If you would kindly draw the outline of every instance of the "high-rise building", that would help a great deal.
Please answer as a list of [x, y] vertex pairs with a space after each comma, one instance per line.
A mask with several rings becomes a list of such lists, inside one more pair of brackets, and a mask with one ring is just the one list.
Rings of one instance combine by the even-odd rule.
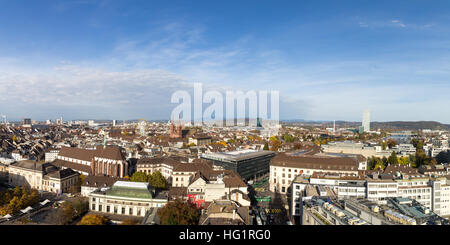
[[31, 126], [32, 124], [32, 120], [28, 118], [24, 118], [26, 119], [23, 119], [23, 121], [22, 125], [25, 126]]
[[363, 118], [362, 125], [364, 132], [369, 132], [370, 130], [370, 112], [369, 110], [365, 110], [363, 114]]

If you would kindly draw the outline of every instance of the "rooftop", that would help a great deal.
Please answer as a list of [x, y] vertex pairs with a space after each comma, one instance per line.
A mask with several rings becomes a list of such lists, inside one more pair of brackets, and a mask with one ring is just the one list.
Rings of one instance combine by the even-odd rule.
[[261, 150], [259, 151], [255, 150], [251, 150], [247, 149], [249, 150], [243, 150], [226, 152], [222, 152], [210, 153], [202, 154], [203, 157], [210, 159], [221, 159], [231, 161], [239, 161], [246, 160], [259, 157], [266, 156], [274, 155], [276, 153], [272, 151], [267, 151]]

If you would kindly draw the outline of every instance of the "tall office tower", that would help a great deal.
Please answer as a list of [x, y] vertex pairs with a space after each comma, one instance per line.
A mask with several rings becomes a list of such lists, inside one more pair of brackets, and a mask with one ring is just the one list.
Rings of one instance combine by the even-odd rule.
[[369, 110], [365, 110], [363, 114], [363, 119], [362, 124], [364, 132], [369, 132], [370, 130], [370, 112]]
[[24, 118], [26, 119], [23, 119], [23, 125], [32, 125], [32, 120], [28, 118]]

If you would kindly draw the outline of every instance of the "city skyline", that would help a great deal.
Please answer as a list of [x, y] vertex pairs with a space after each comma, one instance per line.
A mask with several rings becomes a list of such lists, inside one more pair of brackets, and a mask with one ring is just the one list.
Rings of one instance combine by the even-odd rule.
[[437, 1], [432, 5], [425, 1], [403, 2], [378, 2], [344, 3], [283, 2], [290, 8], [277, 8], [278, 2], [239, 2], [240, 8], [207, 2], [185, 3], [152, 3], [137, 1], [131, 5], [123, 1], [55, 1], [27, 2], [27, 9], [20, 1], [14, 2], [3, 1], [0, 11], [0, 88], [2, 92], [0, 112], [13, 119], [29, 117], [41, 120], [56, 118], [124, 119], [131, 118], [161, 119], [170, 117], [170, 112], [176, 105], [170, 103], [170, 95], [177, 89], [189, 89], [195, 81], [204, 83], [205, 89], [234, 90], [276, 89], [280, 91], [280, 119], [331, 120], [359, 121], [362, 110], [369, 107], [374, 116], [373, 121], [436, 121], [450, 124], [450, 116], [438, 106], [448, 103], [446, 92], [449, 88], [448, 74], [449, 2]]

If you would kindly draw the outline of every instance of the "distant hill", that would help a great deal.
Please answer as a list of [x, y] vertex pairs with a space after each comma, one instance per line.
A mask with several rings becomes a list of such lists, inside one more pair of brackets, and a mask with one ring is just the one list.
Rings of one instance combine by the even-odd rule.
[[[379, 127], [380, 129], [393, 130], [408, 130], [415, 131], [420, 129], [443, 130], [450, 130], [450, 124], [443, 124], [439, 122], [433, 121], [392, 121], [388, 122], [371, 122], [371, 129], [376, 131]], [[321, 124], [325, 127], [332, 127], [333, 122], [327, 121], [313, 121], [301, 120], [303, 121], [297, 120], [284, 120], [282, 121], [288, 124], [298, 124], [296, 123], [305, 124]], [[361, 126], [361, 122], [336, 121], [336, 126], [343, 128], [357, 128]]]
[[400, 130], [417, 130], [421, 129], [442, 130], [450, 130], [450, 125], [434, 121], [394, 121], [390, 122], [372, 122], [371, 124], [371, 128], [374, 129], [383, 128], [381, 129]]

